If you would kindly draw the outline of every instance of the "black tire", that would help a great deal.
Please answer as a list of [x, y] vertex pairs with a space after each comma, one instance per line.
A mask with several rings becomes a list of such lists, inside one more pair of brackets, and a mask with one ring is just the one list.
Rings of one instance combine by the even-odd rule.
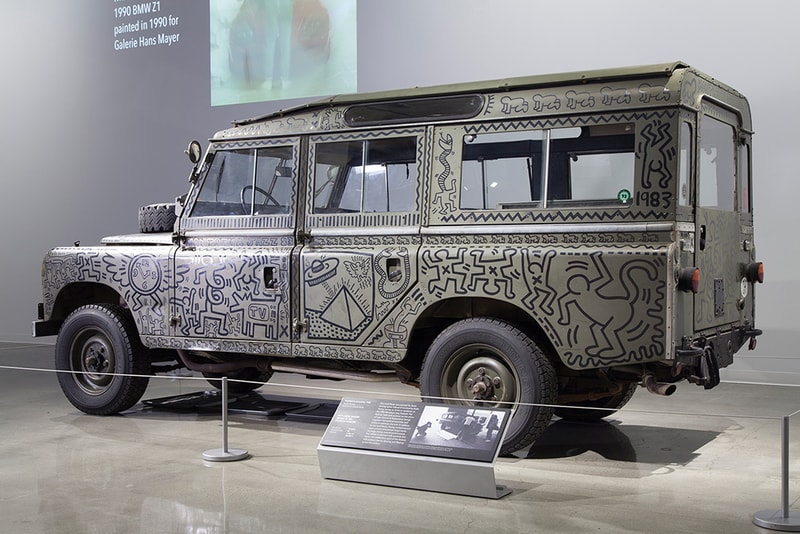
[[175, 203], [163, 204], [154, 204], [141, 207], [138, 214], [139, 229], [141, 233], [149, 233], [172, 232], [177, 218], [175, 210]]
[[617, 410], [624, 406], [631, 398], [638, 388], [638, 384], [632, 383], [625, 386], [620, 394], [610, 397], [603, 398], [592, 401], [583, 401], [574, 403], [575, 406], [605, 408], [601, 410], [596, 410], [573, 408], [557, 408], [554, 414], [564, 420], [573, 421], [592, 421], [601, 419], [611, 415]]
[[55, 347], [55, 364], [58, 371], [73, 371], [57, 373], [60, 386], [68, 400], [78, 409], [88, 414], [107, 415], [127, 410], [140, 400], [149, 382], [148, 376], [128, 376], [150, 374], [150, 365], [145, 349], [140, 343], [137, 331], [129, 312], [118, 305], [106, 304], [91, 304], [79, 308], [67, 317], [60, 330]]
[[[259, 388], [271, 379], [273, 372], [270, 370], [262, 370], [255, 368], [242, 368], [244, 369], [228, 373], [208, 373], [204, 372], [203, 375], [212, 386], [217, 389], [222, 389], [222, 382], [221, 378], [226, 375], [229, 379], [228, 384], [228, 389], [229, 393], [239, 394], [248, 393]], [[236, 382], [231, 380], [244, 380], [249, 382]]]
[[[459, 321], [442, 331], [432, 343], [423, 361], [420, 376], [420, 387], [423, 399], [429, 402], [440, 402], [481, 406], [512, 408], [514, 412], [500, 454], [508, 454], [525, 447], [536, 440], [547, 427], [553, 414], [553, 409], [557, 396], [557, 381], [553, 365], [532, 340], [525, 333], [505, 321], [487, 318], [472, 318]], [[467, 381], [480, 376], [480, 369], [484, 370], [487, 376], [500, 378], [499, 383], [495, 384], [491, 399], [475, 401]]]

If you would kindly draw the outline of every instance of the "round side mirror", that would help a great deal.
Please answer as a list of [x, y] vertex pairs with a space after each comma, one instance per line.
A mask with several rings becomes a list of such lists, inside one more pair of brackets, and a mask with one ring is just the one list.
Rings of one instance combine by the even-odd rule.
[[190, 160], [193, 164], [197, 164], [200, 160], [202, 156], [202, 147], [198, 141], [194, 140], [189, 145], [185, 152], [188, 156]]

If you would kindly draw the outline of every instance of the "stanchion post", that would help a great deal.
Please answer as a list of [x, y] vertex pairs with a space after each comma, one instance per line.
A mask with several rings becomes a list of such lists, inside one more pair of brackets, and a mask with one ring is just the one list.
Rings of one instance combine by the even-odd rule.
[[249, 452], [244, 449], [228, 449], [228, 377], [222, 377], [222, 388], [221, 392], [222, 398], [222, 419], [223, 447], [220, 449], [212, 449], [205, 451], [202, 455], [203, 460], [218, 462], [235, 461], [244, 459], [249, 457]]
[[783, 531], [800, 532], [800, 512], [794, 512], [789, 509], [789, 424], [790, 416], [783, 416], [782, 421], [782, 459], [781, 463], [782, 493], [782, 508], [779, 510], [763, 510], [754, 514], [753, 519], [753, 523], [758, 526], [769, 529]]

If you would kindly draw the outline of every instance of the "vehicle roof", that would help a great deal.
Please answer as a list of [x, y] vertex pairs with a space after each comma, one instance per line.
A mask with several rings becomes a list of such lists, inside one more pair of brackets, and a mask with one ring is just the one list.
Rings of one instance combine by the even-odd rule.
[[624, 79], [650, 78], [658, 76], [669, 77], [678, 69], [690, 68], [688, 64], [680, 61], [676, 62], [605, 69], [516, 77], [484, 81], [470, 82], [364, 93], [340, 94], [264, 115], [233, 121], [234, 126], [246, 125], [277, 118], [283, 118], [303, 112], [349, 104], [397, 100], [430, 96], [441, 96], [457, 94], [498, 92], [541, 87], [548, 87]]

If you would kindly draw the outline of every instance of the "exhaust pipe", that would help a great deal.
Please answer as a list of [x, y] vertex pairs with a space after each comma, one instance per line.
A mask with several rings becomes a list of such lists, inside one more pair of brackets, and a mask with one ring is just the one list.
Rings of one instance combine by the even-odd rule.
[[642, 383], [649, 392], [659, 395], [665, 396], [669, 396], [673, 394], [677, 388], [676, 384], [658, 382], [654, 374], [650, 373], [647, 373], [642, 376]]

